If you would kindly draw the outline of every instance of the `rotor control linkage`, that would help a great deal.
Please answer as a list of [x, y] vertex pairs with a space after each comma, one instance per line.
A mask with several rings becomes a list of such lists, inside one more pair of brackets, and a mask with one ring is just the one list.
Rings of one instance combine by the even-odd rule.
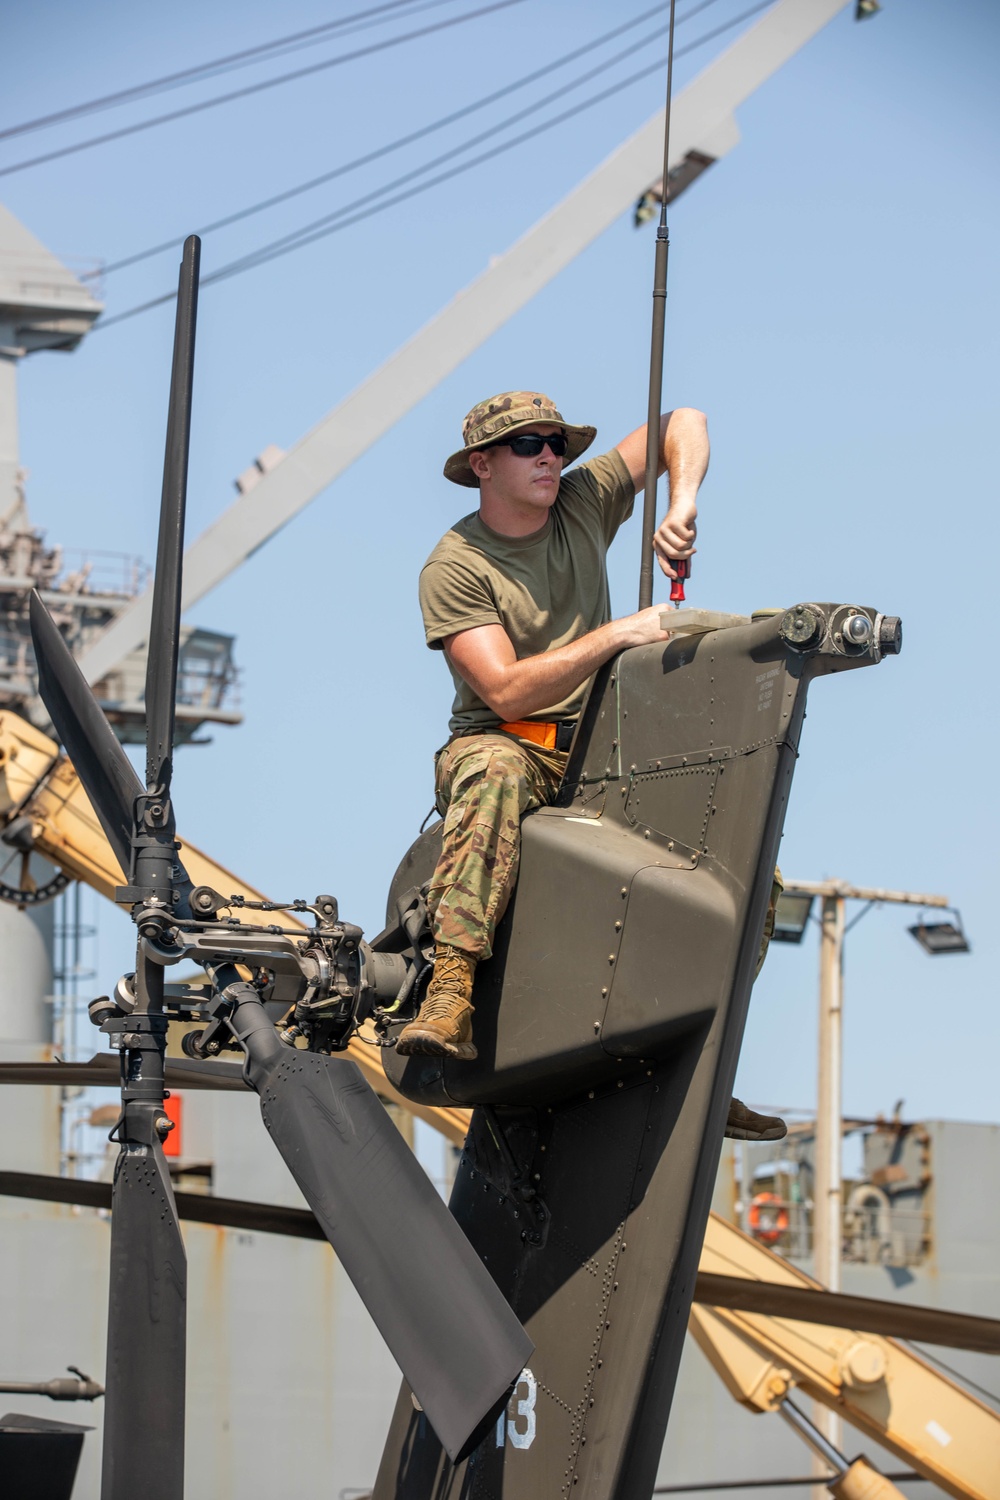
[[287, 902], [268, 900], [255, 900], [238, 893], [225, 897], [208, 885], [201, 885], [192, 890], [189, 899], [192, 910], [200, 916], [213, 916], [222, 909], [243, 909], [265, 911], [281, 911], [310, 912], [315, 915], [320, 926], [334, 926], [339, 921], [339, 907], [336, 898], [327, 894], [319, 894], [312, 904], [299, 897]]
[[[144, 922], [145, 931], [140, 930], [140, 951], [143, 959], [160, 969], [185, 957], [207, 966], [224, 963], [239, 964], [251, 971], [259, 998], [285, 1006], [283, 1040], [289, 1043], [303, 1035], [312, 1050], [323, 1052], [344, 1050], [361, 1022], [405, 993], [417, 967], [402, 953], [376, 951], [364, 941], [361, 927], [343, 922], [306, 930], [244, 924], [229, 920], [205, 922], [181, 920], [162, 925], [157, 914], [156, 923]], [[212, 989], [198, 984], [163, 985], [163, 1011], [169, 1020], [207, 1020], [204, 1031], [184, 1033], [181, 1048], [188, 1057], [203, 1059], [234, 1045], [229, 1029], [219, 1017], [219, 1002]], [[136, 1012], [135, 974], [120, 979], [112, 995], [98, 997], [87, 1007], [92, 1022], [118, 1040], [132, 1031], [125, 1021]]]
[[[260, 910], [294, 909], [313, 912], [317, 922], [310, 928], [253, 925], [217, 915], [224, 908], [239, 904], [236, 898], [225, 899], [206, 887], [195, 887], [189, 895], [193, 910], [214, 913], [205, 921], [179, 916], [163, 901], [147, 900], [132, 911], [139, 930], [139, 949], [143, 960], [161, 969], [186, 957], [206, 966], [230, 963], [249, 968], [261, 998], [286, 1006], [284, 1040], [289, 1043], [303, 1035], [312, 1050], [326, 1053], [345, 1049], [359, 1024], [381, 1006], [397, 1001], [418, 964], [401, 953], [377, 951], [365, 941], [360, 926], [339, 920], [336, 898], [321, 894], [314, 903], [278, 904], [246, 901], [241, 904]], [[181, 1044], [186, 1055], [196, 1058], [210, 1057], [232, 1042], [226, 1026], [213, 1019], [202, 1033], [187, 1033]], [[89, 1007], [95, 1025], [134, 1011], [134, 981], [121, 980], [113, 997], [102, 997]], [[186, 1007], [164, 991], [170, 1013], [178, 1019], [190, 1019], [193, 1008], [210, 1018], [218, 1014], [209, 994], [194, 989]]]
[[228, 1045], [234, 1045], [228, 1021], [230, 1006], [225, 1006], [219, 1014], [214, 1015], [207, 1026], [202, 1030], [186, 1032], [181, 1039], [181, 1047], [185, 1055], [198, 1060], [214, 1057]]

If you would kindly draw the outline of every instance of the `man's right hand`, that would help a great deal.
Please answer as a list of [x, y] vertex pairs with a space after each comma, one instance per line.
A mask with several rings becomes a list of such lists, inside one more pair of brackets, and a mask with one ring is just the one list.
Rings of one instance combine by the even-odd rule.
[[614, 627], [619, 634], [620, 648], [636, 646], [667, 641], [670, 637], [670, 632], [661, 629], [661, 618], [667, 607], [662, 604], [656, 604], [629, 616], [623, 617], [614, 622]]

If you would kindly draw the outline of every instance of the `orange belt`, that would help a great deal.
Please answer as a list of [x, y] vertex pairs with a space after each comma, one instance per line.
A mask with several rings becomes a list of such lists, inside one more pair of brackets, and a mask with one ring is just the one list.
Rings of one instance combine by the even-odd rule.
[[515, 721], [500, 724], [499, 728], [503, 731], [527, 740], [549, 750], [556, 748], [558, 724], [555, 722]]

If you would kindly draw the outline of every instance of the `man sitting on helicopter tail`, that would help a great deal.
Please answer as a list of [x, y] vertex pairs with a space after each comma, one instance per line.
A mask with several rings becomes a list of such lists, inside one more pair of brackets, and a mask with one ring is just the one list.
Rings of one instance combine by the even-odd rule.
[[[567, 423], [548, 396], [530, 390], [502, 393], [474, 407], [463, 423], [463, 446], [444, 464], [446, 478], [480, 492], [479, 509], [456, 523], [437, 544], [420, 575], [420, 598], [427, 644], [445, 652], [456, 689], [448, 743], [436, 755], [436, 798], [444, 823], [442, 853], [428, 890], [428, 908], [436, 950], [433, 977], [418, 1015], [399, 1035], [397, 1052], [474, 1058], [472, 992], [477, 963], [491, 956], [495, 926], [506, 909], [518, 872], [521, 817], [556, 798], [589, 679], [601, 665], [627, 647], [666, 641], [660, 604], [612, 621], [605, 555], [645, 481], [646, 426], [639, 427], [609, 452], [563, 473], [593, 442], [597, 429]], [[660, 472], [669, 474], [669, 508], [653, 539], [661, 571], [674, 578], [673, 562], [693, 554], [698, 491], [709, 462], [706, 417], [692, 408], [679, 408], [660, 417]], [[739, 1138], [778, 1139], [786, 1132], [781, 1119], [757, 1114], [734, 1099], [726, 1132]]]

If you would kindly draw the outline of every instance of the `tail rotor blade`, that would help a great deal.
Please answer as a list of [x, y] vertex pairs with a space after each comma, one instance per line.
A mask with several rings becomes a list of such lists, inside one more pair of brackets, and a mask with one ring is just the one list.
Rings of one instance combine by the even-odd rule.
[[187, 1264], [167, 1165], [151, 1124], [156, 1110], [145, 1106], [145, 1141], [127, 1140], [117, 1164], [112, 1200], [111, 1262], [104, 1426], [104, 1455], [101, 1500], [175, 1500], [183, 1494]]
[[38, 672], [39, 692], [58, 735], [76, 771], [126, 877], [129, 873], [134, 802], [143, 790], [139, 779], [79, 668], [67, 644], [37, 592], [33, 591], [30, 600], [30, 623]]
[[145, 695], [147, 722], [147, 788], [168, 795], [171, 777], [180, 622], [181, 584], [200, 257], [200, 239], [193, 234], [185, 240], [180, 270], [163, 476], [159, 533], [148, 652]]
[[248, 1054], [248, 1075], [259, 1096], [266, 1127], [377, 1326], [438, 1437], [454, 1463], [471, 1450], [500, 1409], [533, 1349], [532, 1343], [479, 1258], [355, 1065], [344, 1058], [325, 1057], [284, 1047], [255, 995], [238, 1004], [232, 1023]]

